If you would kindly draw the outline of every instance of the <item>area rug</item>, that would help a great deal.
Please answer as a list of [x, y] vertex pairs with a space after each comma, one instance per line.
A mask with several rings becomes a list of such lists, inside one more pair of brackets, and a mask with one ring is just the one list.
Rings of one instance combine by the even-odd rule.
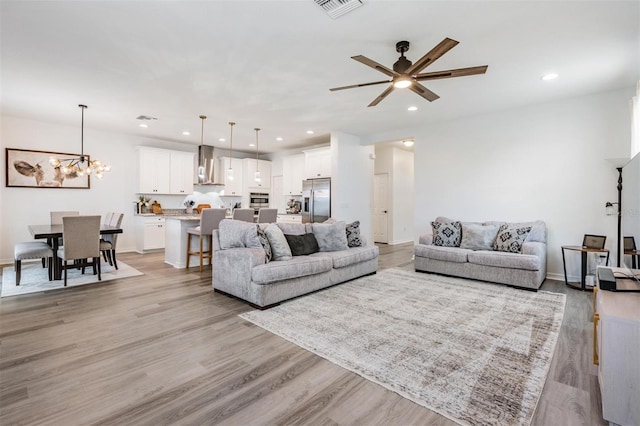
[[564, 314], [565, 298], [564, 294], [519, 290], [500, 285], [422, 273], [391, 269], [294, 300], [264, 311], [250, 311], [239, 316], [365, 378], [375, 382], [462, 425], [526, 425], [530, 423], [545, 382]]
[[[5, 297], [65, 288], [63, 280], [58, 280], [48, 281], [48, 273], [46, 268], [43, 268], [40, 262], [22, 263], [20, 286], [15, 286], [15, 271], [13, 266], [3, 268], [2, 279], [2, 288], [0, 297]], [[93, 275], [92, 268], [87, 268], [83, 276], [80, 270], [74, 269], [68, 270], [68, 279], [67, 288], [89, 284], [100, 283], [111, 280], [136, 276], [143, 275], [143, 273], [124, 263], [119, 260], [117, 270], [112, 266], [107, 263], [103, 262], [101, 268], [101, 281], [98, 281], [98, 275]]]

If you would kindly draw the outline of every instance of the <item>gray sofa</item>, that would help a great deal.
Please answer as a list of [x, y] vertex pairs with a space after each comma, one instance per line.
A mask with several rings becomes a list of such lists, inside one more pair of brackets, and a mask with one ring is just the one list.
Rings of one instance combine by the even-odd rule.
[[[261, 246], [229, 248], [222, 249], [220, 243], [220, 231], [216, 229], [213, 233], [213, 276], [212, 281], [214, 290], [242, 299], [259, 308], [263, 309], [280, 303], [285, 300], [293, 298], [363, 276], [376, 273], [378, 266], [378, 247], [374, 245], [366, 245], [359, 247], [350, 247], [346, 250], [319, 252], [307, 255], [295, 256], [290, 260], [273, 260], [267, 263], [265, 250]], [[312, 232], [312, 224], [277, 223], [284, 234], [299, 235]]]
[[[547, 230], [544, 221], [513, 223], [509, 225], [518, 226], [532, 226], [521, 247], [521, 251], [517, 253], [491, 250], [476, 250], [458, 247], [446, 247], [433, 245], [433, 234], [420, 235], [419, 242], [415, 247], [415, 270], [505, 284], [517, 287], [537, 290], [542, 284], [546, 276], [547, 248]], [[498, 222], [470, 223], [465, 224], [482, 225], [501, 225], [507, 222]], [[446, 218], [437, 218], [436, 221], [446, 221]]]

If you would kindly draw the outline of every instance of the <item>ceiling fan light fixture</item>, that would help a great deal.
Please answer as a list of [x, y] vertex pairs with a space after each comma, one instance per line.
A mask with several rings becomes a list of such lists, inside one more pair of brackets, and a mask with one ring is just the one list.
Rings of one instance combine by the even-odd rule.
[[408, 77], [404, 76], [399, 78], [395, 80], [393, 84], [395, 88], [399, 88], [400, 89], [409, 87], [412, 83], [412, 80]]

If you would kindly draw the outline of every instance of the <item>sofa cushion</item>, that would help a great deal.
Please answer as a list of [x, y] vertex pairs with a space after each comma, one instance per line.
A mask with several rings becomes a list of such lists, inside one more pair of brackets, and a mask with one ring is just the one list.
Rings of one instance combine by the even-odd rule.
[[332, 269], [332, 262], [330, 258], [326, 257], [299, 256], [287, 261], [273, 261], [266, 264], [256, 266], [251, 270], [252, 282], [262, 285], [289, 279], [293, 279], [316, 274], [327, 272]]
[[284, 234], [293, 256], [307, 255], [319, 252], [319, 247], [316, 239], [313, 233], [307, 233], [303, 235], [292, 235]]
[[499, 229], [499, 225], [488, 225], [484, 226], [480, 224], [472, 223], [461, 223], [462, 231], [462, 237], [460, 245], [460, 248], [463, 248], [473, 250], [492, 250], [495, 239]]
[[272, 252], [272, 259], [277, 261], [278, 260], [283, 261], [292, 259], [292, 254], [290, 248], [284, 235], [282, 231], [275, 223], [270, 223], [265, 229], [265, 234], [266, 234], [270, 244]]
[[461, 240], [461, 225], [459, 221], [449, 222], [444, 222], [434, 221], [431, 222], [433, 235], [433, 244], [437, 246], [448, 247], [459, 247]]
[[288, 235], [303, 235], [309, 232], [306, 228], [306, 224], [298, 223], [288, 223], [284, 222], [275, 224], [282, 230], [283, 234]]
[[521, 252], [523, 242], [524, 242], [531, 229], [531, 226], [520, 226], [509, 224], [503, 224], [500, 228], [496, 237], [493, 248], [494, 250], [499, 251], [517, 253]]
[[333, 224], [317, 223], [312, 224], [313, 233], [317, 240], [321, 252], [326, 252], [346, 250], [348, 247], [346, 235], [346, 225], [344, 221], [340, 221]]
[[355, 221], [346, 225], [346, 235], [348, 247], [359, 247], [363, 245], [360, 234], [360, 221]]
[[469, 253], [473, 253], [473, 250], [451, 247], [445, 247], [419, 244], [415, 246], [415, 255], [421, 257], [437, 260], [459, 263], [466, 263], [468, 259], [467, 257]]
[[377, 246], [364, 246], [362, 247], [353, 247], [343, 251], [321, 252], [310, 255], [313, 257], [322, 257], [332, 259], [333, 268], [341, 268], [377, 258], [379, 254], [379, 250]]
[[264, 230], [260, 225], [261, 224], [256, 224], [258, 238], [265, 252], [265, 258], [267, 263], [272, 260], [272, 250], [266, 234]]
[[528, 255], [516, 253], [496, 251], [475, 251], [468, 254], [468, 262], [475, 264], [496, 267], [516, 269], [533, 270], [535, 271], [540, 269], [540, 257], [533, 255]]
[[222, 249], [249, 247], [263, 247], [258, 239], [257, 229], [254, 223], [246, 222], [238, 220], [228, 219], [223, 219], [219, 225], [219, 238], [221, 250]]

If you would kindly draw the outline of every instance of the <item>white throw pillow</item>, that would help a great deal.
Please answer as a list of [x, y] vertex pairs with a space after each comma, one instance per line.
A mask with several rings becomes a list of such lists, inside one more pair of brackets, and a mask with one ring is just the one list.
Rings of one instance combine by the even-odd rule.
[[460, 248], [474, 250], [493, 250], [493, 245], [500, 226], [496, 225], [466, 224], [462, 222], [462, 237], [460, 245]]
[[293, 259], [292, 254], [285, 236], [281, 229], [274, 223], [270, 223], [265, 229], [265, 233], [269, 241], [271, 247], [272, 253], [272, 260], [277, 261], [284, 261]]
[[346, 235], [346, 224], [343, 220], [332, 224], [322, 223], [313, 223], [312, 226], [313, 234], [315, 235], [320, 251], [323, 252], [347, 250], [348, 246]]

